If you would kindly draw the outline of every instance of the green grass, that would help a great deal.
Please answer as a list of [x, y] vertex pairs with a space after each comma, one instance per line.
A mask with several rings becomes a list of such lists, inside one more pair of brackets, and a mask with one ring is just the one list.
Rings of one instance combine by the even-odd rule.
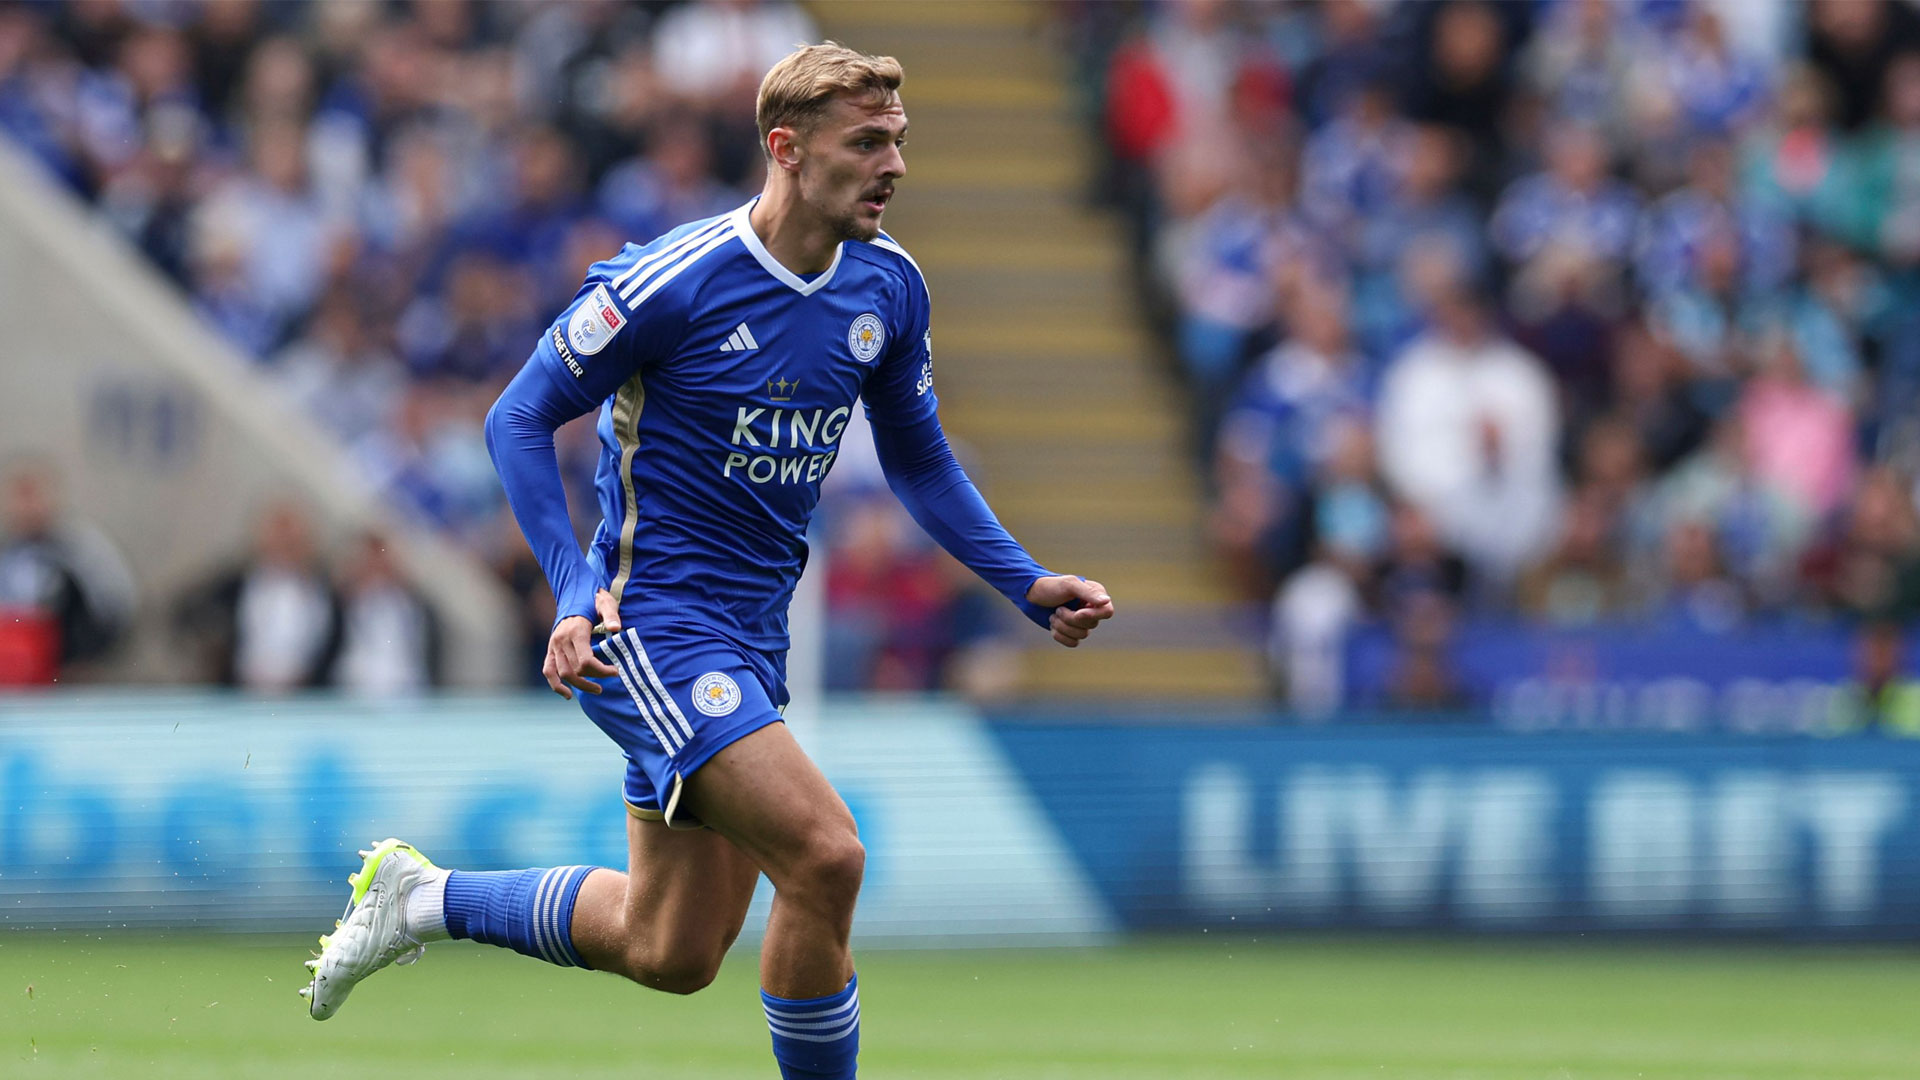
[[[1205, 939], [1075, 951], [870, 952], [861, 957], [865, 1077], [1078, 1079], [1219, 1078], [1538, 1080], [1786, 1080], [1910, 1080], [1920, 1072], [1920, 956], [1910, 952], [1363, 940], [1263, 942]], [[0, 1076], [61, 1078], [586, 1077], [712, 1080], [774, 1078], [749, 955], [736, 956], [713, 988], [688, 999], [649, 993], [602, 975], [557, 970], [502, 952], [466, 945], [434, 946], [422, 964], [376, 976], [332, 1022], [312, 1023], [294, 991], [303, 982], [303, 945], [217, 938], [67, 937], [0, 934]]]

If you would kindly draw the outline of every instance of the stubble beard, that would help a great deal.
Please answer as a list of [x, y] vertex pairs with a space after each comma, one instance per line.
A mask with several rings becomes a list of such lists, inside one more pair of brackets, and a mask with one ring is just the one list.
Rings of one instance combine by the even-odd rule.
[[872, 242], [880, 233], [878, 222], [869, 223], [855, 210], [845, 208], [843, 204], [827, 205], [818, 196], [809, 195], [805, 198], [839, 241], [849, 241]]
[[857, 213], [849, 212], [834, 217], [829, 221], [836, 235], [843, 241], [850, 240], [864, 242], [872, 242], [880, 232], [878, 221], [870, 224]]

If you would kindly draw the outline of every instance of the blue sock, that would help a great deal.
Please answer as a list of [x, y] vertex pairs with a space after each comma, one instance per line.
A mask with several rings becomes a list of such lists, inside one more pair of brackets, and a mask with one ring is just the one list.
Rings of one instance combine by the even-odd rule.
[[445, 884], [444, 911], [449, 936], [501, 946], [559, 966], [587, 967], [571, 941], [571, 921], [578, 892], [593, 866], [571, 866], [554, 868], [488, 872], [452, 871]]
[[799, 1000], [779, 998], [762, 991], [763, 1004], [771, 1031], [773, 1052], [784, 1080], [853, 1080], [856, 1074], [860, 1012], [856, 974], [841, 992], [826, 997]]

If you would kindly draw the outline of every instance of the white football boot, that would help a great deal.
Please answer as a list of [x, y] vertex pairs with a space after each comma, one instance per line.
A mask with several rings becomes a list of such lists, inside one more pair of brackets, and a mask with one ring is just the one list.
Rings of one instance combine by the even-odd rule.
[[326, 1020], [334, 1014], [359, 982], [390, 964], [408, 965], [420, 959], [425, 943], [409, 934], [406, 923], [407, 897], [417, 886], [445, 875], [423, 855], [404, 841], [388, 838], [359, 853], [363, 860], [360, 870], [347, 879], [354, 888], [346, 909], [332, 934], [319, 937], [321, 952], [306, 963], [313, 980], [298, 992], [309, 1001], [309, 1014], [316, 1020]]

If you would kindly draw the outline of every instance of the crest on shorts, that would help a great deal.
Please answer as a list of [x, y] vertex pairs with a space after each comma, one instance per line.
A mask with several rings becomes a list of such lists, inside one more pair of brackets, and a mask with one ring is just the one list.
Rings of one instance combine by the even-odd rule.
[[585, 355], [597, 354], [626, 323], [626, 319], [612, 299], [605, 285], [598, 285], [589, 296], [577, 305], [568, 323], [567, 338], [576, 352]]
[[876, 359], [884, 346], [886, 335], [884, 326], [878, 316], [872, 313], [865, 313], [853, 320], [848, 332], [848, 344], [856, 359], [863, 363], [869, 363]]
[[695, 682], [692, 694], [692, 703], [697, 710], [706, 715], [717, 717], [728, 715], [737, 708], [741, 700], [741, 692], [736, 682], [725, 673], [711, 672], [699, 677]]

